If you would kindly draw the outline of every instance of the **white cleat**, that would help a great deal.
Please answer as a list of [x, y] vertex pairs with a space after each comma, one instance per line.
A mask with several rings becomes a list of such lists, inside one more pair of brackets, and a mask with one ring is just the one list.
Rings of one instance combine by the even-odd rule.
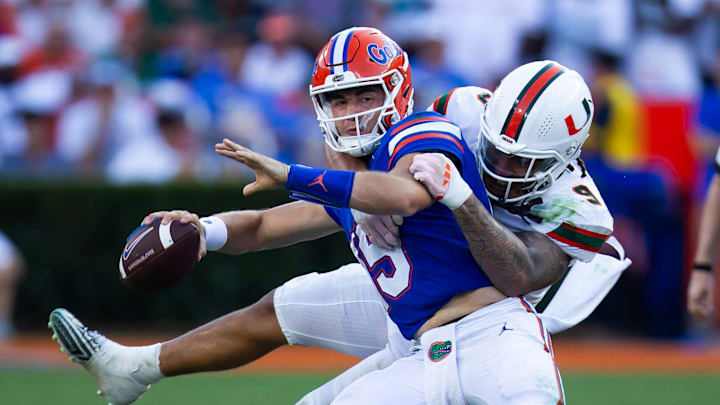
[[118, 344], [94, 330], [89, 330], [67, 310], [60, 308], [51, 312], [49, 325], [61, 347], [61, 351], [68, 354], [70, 362], [80, 363], [95, 379], [99, 387], [98, 395], [103, 395], [109, 401], [109, 405], [127, 405], [135, 401], [150, 388], [150, 384], [138, 381], [135, 374], [142, 366], [142, 361], [135, 356], [131, 348]]

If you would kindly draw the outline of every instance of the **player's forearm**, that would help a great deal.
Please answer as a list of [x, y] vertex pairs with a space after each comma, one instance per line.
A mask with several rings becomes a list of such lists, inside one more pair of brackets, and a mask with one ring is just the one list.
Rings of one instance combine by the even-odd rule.
[[214, 215], [218, 217], [225, 223], [227, 230], [227, 240], [225, 244], [218, 252], [235, 255], [241, 254], [246, 252], [260, 250], [261, 244], [258, 238], [258, 230], [262, 221], [262, 215], [261, 211], [250, 210], [234, 211]]
[[715, 174], [712, 180], [705, 203], [703, 207], [700, 223], [700, 231], [698, 241], [698, 245], [694, 259], [695, 263], [706, 264], [712, 264], [715, 259], [717, 247], [720, 242], [720, 174]]
[[459, 208], [452, 211], [468, 242], [475, 261], [479, 264], [495, 287], [508, 296], [518, 296], [547, 287], [562, 277], [568, 267], [570, 259], [559, 247], [546, 236], [537, 232], [522, 232], [515, 234], [495, 220], [475, 196], [471, 195]]
[[571, 259], [561, 248], [546, 235], [538, 232], [530, 231], [528, 232], [519, 232], [515, 234], [523, 243], [527, 247], [532, 265], [523, 272], [526, 283], [523, 288], [528, 292], [538, 290], [546, 287], [558, 281], [565, 273], [569, 267]]
[[350, 207], [366, 213], [378, 215], [387, 214], [397, 214], [405, 217], [413, 215], [418, 211], [428, 207], [434, 202], [423, 186], [412, 180], [387, 173], [369, 171], [356, 173], [350, 201]]
[[461, 206], [453, 211], [454, 216], [467, 240], [474, 258], [481, 267], [495, 287], [508, 296], [518, 296], [544, 287], [550, 284], [554, 274], [545, 274], [536, 267], [528, 247], [520, 238], [495, 220], [489, 212], [475, 196], [471, 195]]
[[284, 183], [286, 188], [291, 191], [292, 197], [331, 206], [356, 209], [369, 214], [396, 214], [409, 217], [418, 211], [428, 207], [435, 201], [425, 188], [413, 178], [409, 170], [414, 153], [401, 157], [390, 172], [370, 171], [358, 172], [310, 168], [297, 165], [291, 165]]
[[321, 206], [304, 202], [293, 202], [266, 210], [258, 211], [235, 211], [216, 215], [225, 222], [228, 230], [227, 242], [220, 251], [229, 254], [240, 254], [248, 252], [278, 248], [309, 240], [320, 238], [336, 231], [339, 227], [327, 215]]

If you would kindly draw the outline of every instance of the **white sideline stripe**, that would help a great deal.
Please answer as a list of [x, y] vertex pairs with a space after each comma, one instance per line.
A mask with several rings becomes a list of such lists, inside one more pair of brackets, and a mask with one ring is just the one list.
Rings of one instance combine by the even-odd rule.
[[450, 133], [459, 139], [461, 139], [461, 130], [455, 125], [445, 121], [431, 121], [429, 122], [425, 122], [408, 128], [395, 135], [388, 144], [388, 151], [391, 156], [394, 152], [395, 148], [400, 141], [409, 136], [421, 132], [433, 131], [434, 132], [445, 132]]
[[174, 242], [170, 233], [170, 225], [172, 224], [172, 220], [169, 224], [161, 224], [159, 228], [159, 237], [162, 245], [166, 249], [173, 245]]

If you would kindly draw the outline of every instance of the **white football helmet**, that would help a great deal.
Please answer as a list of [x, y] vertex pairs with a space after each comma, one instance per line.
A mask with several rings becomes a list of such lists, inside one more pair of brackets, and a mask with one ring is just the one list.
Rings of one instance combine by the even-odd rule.
[[552, 61], [537, 61], [520, 66], [507, 75], [493, 93], [481, 119], [481, 133], [475, 152], [490, 198], [503, 203], [520, 204], [544, 193], [579, 155], [584, 142], [588, 137], [594, 109], [590, 92], [582, 77], [576, 72]]

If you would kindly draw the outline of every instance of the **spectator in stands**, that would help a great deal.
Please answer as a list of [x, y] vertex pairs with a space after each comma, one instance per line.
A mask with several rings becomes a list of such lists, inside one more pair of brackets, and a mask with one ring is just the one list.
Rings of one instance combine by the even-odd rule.
[[20, 76], [47, 70], [58, 70], [73, 74], [80, 73], [86, 66], [86, 56], [80, 51], [73, 46], [68, 34], [67, 29], [60, 23], [52, 25], [45, 41], [41, 46], [31, 50], [25, 55], [18, 68]]
[[640, 167], [645, 163], [646, 153], [642, 129], [642, 112], [635, 91], [625, 78], [620, 74], [621, 60], [618, 55], [599, 49], [592, 54], [591, 63], [594, 80], [592, 91], [595, 108], [595, 118], [592, 135], [588, 140], [586, 148], [599, 150], [608, 163], [619, 169]]
[[267, 118], [260, 98], [254, 97], [253, 93], [237, 89], [231, 93], [225, 94], [218, 115], [218, 128], [222, 136], [233, 140], [254, 150], [260, 151], [269, 156], [278, 156], [278, 142], [271, 126]]
[[12, 325], [12, 317], [16, 290], [19, 282], [24, 274], [25, 264], [21, 254], [4, 234], [0, 231], [0, 340], [7, 339], [14, 333], [14, 329]]
[[56, 153], [60, 159], [71, 167], [73, 171], [81, 172], [85, 174], [100, 173], [107, 164], [114, 152], [136, 137], [152, 132], [154, 125], [154, 113], [150, 104], [140, 99], [134, 92], [136, 85], [134, 76], [119, 63], [108, 61], [98, 61], [79, 79], [77, 87], [84, 89], [81, 96], [60, 112], [57, 125]]
[[160, 183], [197, 176], [206, 177], [216, 173], [206, 157], [213, 154], [211, 149], [203, 150], [198, 133], [207, 129], [209, 114], [185, 82], [178, 80], [164, 79], [152, 84], [147, 91], [148, 97], [156, 109], [154, 129], [125, 143], [111, 158], [106, 173], [110, 180], [117, 183], [132, 183], [137, 182]]
[[295, 43], [297, 23], [292, 15], [273, 12], [263, 17], [258, 24], [258, 36], [260, 41], [254, 44], [248, 49], [241, 75], [241, 81], [250, 88], [280, 96], [291, 96], [297, 93], [302, 93], [304, 98], [309, 82], [312, 57]]
[[415, 87], [414, 101], [416, 110], [426, 109], [439, 95], [447, 93], [457, 87], [468, 85], [463, 78], [452, 70], [444, 57], [445, 53], [445, 43], [443, 39], [442, 24], [434, 19], [432, 14], [426, 13], [418, 16], [415, 23], [408, 26], [403, 46], [408, 52], [412, 52], [411, 59], [412, 76]]
[[431, 12], [435, 20], [440, 22], [445, 44], [444, 57], [451, 67], [467, 81], [476, 85], [494, 89], [496, 82], [519, 64], [523, 40], [528, 33], [536, 31], [547, 18], [544, 13], [547, 8], [544, 2], [536, 0], [507, 0], [503, 1], [483, 0], [470, 1], [462, 0], [431, 0]]
[[123, 33], [121, 14], [114, 9], [115, 0], [86, 0], [70, 2], [65, 19], [70, 38], [75, 46], [85, 54], [91, 57], [100, 57], [112, 55], [117, 48]]
[[238, 88], [239, 78], [242, 74], [242, 69], [249, 45], [249, 39], [241, 32], [233, 30], [226, 32], [217, 33], [215, 41], [216, 49], [206, 59], [201, 67], [192, 77], [190, 81], [192, 88], [204, 101], [214, 114], [221, 108], [223, 99]]
[[694, 109], [701, 90], [700, 66], [693, 50], [692, 35], [694, 24], [701, 17], [705, 7], [705, 0], [637, 0], [636, 4], [638, 25], [632, 48], [628, 55], [628, 78], [635, 88], [641, 103], [645, 122], [644, 129], [650, 161], [664, 167], [667, 191], [665, 195], [679, 202], [681, 207], [668, 224], [675, 224], [673, 228], [659, 229], [657, 224], [664, 221], [657, 217], [648, 224], [658, 242], [650, 251], [657, 266], [652, 265], [644, 284], [645, 302], [649, 302], [652, 297], [664, 297], [662, 301], [646, 304], [645, 321], [655, 325], [653, 334], [665, 335], [682, 333], [684, 326], [683, 274], [678, 271], [691, 249], [688, 226], [691, 216], [692, 199], [697, 177], [697, 163], [693, 148]]
[[[57, 14], [58, 8], [52, 5], [50, 1], [46, 0], [29, 0], [27, 1], [18, 2], [14, 5], [15, 9], [13, 14], [14, 22], [14, 29], [17, 35], [25, 41], [34, 46], [39, 46], [45, 43], [53, 20], [57, 19]], [[12, 2], [3, 2], [9, 4]]]
[[23, 170], [30, 174], [45, 176], [59, 174], [60, 164], [54, 152], [54, 124], [57, 112], [70, 98], [72, 91], [72, 79], [68, 73], [57, 70], [48, 70], [27, 75], [13, 85], [13, 101], [22, 120], [22, 133], [21, 148], [22, 152], [13, 168]]
[[210, 55], [214, 45], [211, 40], [210, 27], [195, 18], [185, 18], [174, 28], [170, 43], [161, 49], [156, 57], [155, 70], [156, 74], [161, 77], [188, 79], [200, 69]]
[[22, 42], [19, 38], [11, 36], [0, 36], [0, 169], [9, 165], [8, 161], [18, 160], [23, 155], [27, 139], [24, 124], [17, 110], [12, 90], [16, 77], [16, 67], [22, 57], [24, 49]]
[[597, 49], [601, 49], [605, 52], [621, 56], [626, 54], [633, 38], [634, 28], [633, 24], [635, 16], [632, 2], [628, 0], [555, 0], [551, 8], [545, 8], [545, 24], [547, 31], [547, 39], [544, 51], [544, 57], [559, 61], [565, 65], [576, 70], [585, 77], [590, 73], [593, 60], [593, 52]]
[[[616, 55], [604, 50], [595, 50], [591, 59], [595, 78], [592, 88], [596, 114], [591, 136], [583, 147], [583, 158], [599, 189], [612, 191], [603, 195], [606, 204], [612, 209], [615, 222], [615, 235], [624, 245], [628, 254], [633, 254], [633, 264], [618, 287], [628, 299], [627, 305], [641, 309], [642, 319], [630, 312], [614, 315], [617, 321], [629, 328], [640, 327], [644, 332], [657, 336], [672, 336], [681, 333], [683, 315], [678, 311], [680, 296], [677, 268], [682, 261], [682, 251], [671, 246], [681, 246], [683, 242], [682, 202], [678, 197], [678, 183], [649, 157], [644, 136], [644, 114], [633, 87], [620, 75], [622, 60]], [[659, 294], [667, 298], [661, 303], [655, 302], [650, 298]]]

